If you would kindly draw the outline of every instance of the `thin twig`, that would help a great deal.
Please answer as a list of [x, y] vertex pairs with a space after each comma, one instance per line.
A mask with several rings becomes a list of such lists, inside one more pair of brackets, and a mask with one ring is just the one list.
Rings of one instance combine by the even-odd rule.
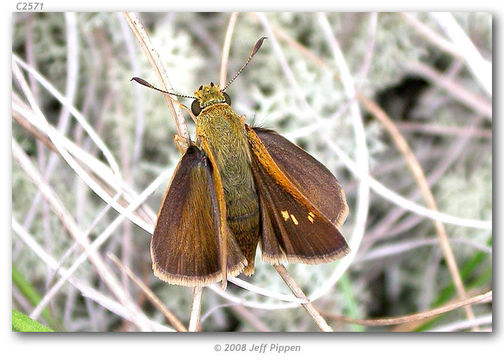
[[[71, 105], [73, 104], [76, 96], [79, 71], [79, 45], [77, 27], [77, 18], [75, 13], [71, 12], [65, 13], [67, 60], [65, 97]], [[62, 106], [58, 121], [57, 130], [63, 134], [66, 134], [70, 121], [70, 111], [68, 107]], [[36, 213], [41, 197], [40, 191], [36, 193], [31, 206], [26, 216], [24, 224], [29, 230]], [[48, 160], [47, 165], [44, 170], [44, 180], [49, 181], [58, 162], [58, 156], [52, 152]], [[30, 78], [34, 79], [33, 74], [30, 74]]]
[[458, 49], [473, 75], [487, 93], [488, 95], [492, 96], [492, 63], [483, 58], [476, 47], [462, 28], [457, 22], [452, 14], [448, 12], [430, 12], [431, 17], [435, 19], [443, 30], [453, 42], [455, 47]]
[[426, 78], [442, 89], [446, 90], [449, 95], [471, 108], [478, 113], [487, 117], [491, 120], [492, 118], [492, 102], [480, 95], [467, 89], [456, 81], [443, 76], [443, 74], [424, 63], [416, 61], [408, 64], [408, 69], [413, 72]]
[[[159, 80], [161, 84], [160, 88], [166, 91], [173, 91], [165, 68], [155, 47], [152, 43], [148, 34], [139, 17], [134, 12], [125, 12], [123, 15], [131, 28], [141, 47], [148, 59], [151, 65], [156, 72]], [[163, 94], [168, 103], [169, 109], [176, 123], [177, 131], [179, 136], [185, 139], [189, 139], [189, 135], [185, 121], [179, 106], [173, 102], [171, 96], [167, 94]]]
[[480, 331], [478, 326], [492, 324], [492, 318], [493, 318], [492, 314], [487, 314], [480, 316], [473, 319], [466, 320], [453, 322], [453, 323], [435, 328], [429, 331], [436, 332], [445, 332], [450, 333], [471, 328], [475, 331]]
[[467, 136], [488, 139], [492, 139], [492, 130], [481, 129], [470, 127], [454, 126], [434, 124], [414, 122], [410, 121], [396, 122], [396, 125], [400, 130], [412, 132], [416, 132], [425, 134], [445, 136]]
[[167, 309], [160, 299], [154, 294], [150, 288], [141, 281], [129, 268], [122, 264], [116, 256], [111, 253], [107, 253], [108, 256], [120, 270], [128, 276], [144, 293], [154, 306], [158, 308], [177, 331], [182, 332], [187, 332], [187, 330], [180, 320], [176, 317], [174, 313]]
[[395, 325], [422, 320], [455, 310], [468, 305], [490, 302], [492, 301], [492, 291], [487, 292], [464, 300], [462, 300], [433, 309], [427, 311], [409, 315], [388, 318], [376, 319], [353, 319], [343, 316], [336, 315], [322, 311], [325, 316], [337, 321], [343, 321], [343, 322], [359, 324], [367, 326], [386, 326]]
[[364, 57], [364, 59], [359, 72], [358, 81], [356, 85], [357, 92], [360, 89], [366, 78], [372, 62], [371, 62], [375, 45], [376, 36], [377, 28], [378, 16], [377, 12], [373, 12], [370, 14], [369, 25], [369, 38]]
[[252, 312], [242, 305], [236, 304], [229, 304], [235, 306], [230, 306], [229, 309], [234, 312], [244, 320], [254, 327], [257, 331], [264, 332], [271, 332], [272, 330], [265, 324], [261, 321], [257, 315]]
[[454, 44], [449, 41], [432, 29], [423, 23], [412, 13], [403, 12], [399, 14], [411, 25], [417, 30], [417, 32], [430, 42], [432, 44], [433, 44], [443, 51], [447, 52], [453, 56], [457, 58], [462, 59], [462, 54]]
[[[47, 136], [43, 133], [37, 128], [35, 127], [23, 116], [14, 108], [12, 110], [12, 116], [18, 123], [20, 125], [24, 128], [34, 137], [42, 143], [49, 149], [54, 152], [59, 154], [56, 148]], [[15, 92], [12, 97], [16, 96]]]
[[193, 289], [191, 309], [189, 326], [188, 331], [191, 332], [195, 332], [200, 330], [201, 303], [202, 298], [203, 286], [194, 286]]
[[[416, 249], [420, 247], [436, 245], [439, 245], [439, 239], [432, 237], [434, 238], [412, 239], [414, 240], [402, 239], [398, 242], [390, 243], [374, 248], [368, 252], [364, 252], [362, 256], [358, 255], [354, 262], [355, 263], [360, 263], [380, 259], [384, 257], [392, 256]], [[455, 239], [453, 238], [449, 240], [454, 243], [463, 244], [492, 255], [492, 248], [488, 246], [466, 239]]]
[[226, 83], [227, 65], [228, 65], [229, 55], [231, 45], [231, 41], [233, 34], [238, 15], [238, 12], [233, 12], [230, 16], [227, 28], [223, 45], [221, 62], [220, 71], [219, 82], [221, 90], [225, 87]]
[[[140, 87], [134, 86], [135, 102], [136, 120], [134, 141], [131, 164], [134, 168], [138, 163], [142, 152], [143, 140], [143, 136], [145, 128], [144, 103], [144, 93]], [[119, 21], [121, 26], [121, 30], [124, 37], [128, 53], [128, 55], [133, 73], [140, 74], [140, 66], [136, 55], [133, 38], [131, 33], [128, 29], [127, 24], [123, 16], [118, 14]]]
[[301, 299], [305, 301], [302, 305], [308, 313], [313, 319], [321, 331], [328, 332], [333, 332], [333, 329], [329, 326], [325, 320], [318, 311], [308, 299], [304, 293], [291, 276], [283, 265], [275, 265], [274, 267], [281, 277], [297, 298]]

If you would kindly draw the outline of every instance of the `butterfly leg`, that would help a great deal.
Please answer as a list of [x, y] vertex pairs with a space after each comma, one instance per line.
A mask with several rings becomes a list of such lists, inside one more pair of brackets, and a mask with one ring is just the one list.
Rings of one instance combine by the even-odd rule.
[[190, 145], [191, 142], [190, 139], [185, 138], [177, 134], [175, 134], [173, 139], [176, 146], [179, 152], [179, 153], [184, 154]]

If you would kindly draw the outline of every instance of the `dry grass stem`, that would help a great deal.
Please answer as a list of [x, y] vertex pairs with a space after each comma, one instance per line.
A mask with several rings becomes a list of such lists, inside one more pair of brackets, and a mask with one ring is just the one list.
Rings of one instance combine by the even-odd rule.
[[275, 265], [274, 267], [278, 273], [297, 298], [301, 299], [305, 302], [301, 304], [317, 325], [321, 331], [326, 332], [333, 332], [333, 329], [328, 325], [326, 321], [321, 315], [318, 311], [308, 299], [301, 289], [290, 275], [283, 265]]
[[222, 89], [226, 86], [227, 68], [231, 43], [234, 30], [238, 15], [238, 12], [233, 12], [230, 16], [227, 28], [223, 45], [220, 70], [219, 80], [220, 88]]
[[462, 59], [462, 55], [456, 46], [438, 33], [423, 23], [412, 13], [403, 12], [399, 14], [412, 26], [413, 26], [418, 33], [431, 43], [436, 46], [443, 51], [447, 52], [453, 56], [457, 58]]
[[[173, 89], [171, 85], [165, 68], [155, 47], [152, 43], [148, 34], [139, 17], [134, 12], [125, 12], [123, 15], [131, 28], [141, 47], [148, 59], [151, 65], [156, 72], [159, 80], [161, 84], [160, 88], [164, 90], [173, 92]], [[168, 103], [169, 109], [176, 123], [177, 131], [179, 136], [185, 139], [189, 139], [189, 135], [186, 123], [179, 106], [173, 102], [171, 96], [167, 94], [163, 94]]]
[[229, 308], [232, 312], [236, 313], [239, 317], [243, 319], [256, 329], [257, 331], [262, 332], [271, 332], [271, 329], [259, 319], [259, 317], [255, 314], [242, 305], [236, 304], [232, 304]]
[[190, 317], [189, 328], [188, 327], [189, 332], [195, 332], [200, 331], [201, 304], [202, 299], [203, 287], [201, 286], [194, 286], [192, 292], [192, 300]]
[[431, 318], [469, 305], [483, 303], [487, 303], [492, 301], [492, 291], [487, 292], [467, 299], [457, 301], [453, 303], [423, 312], [409, 315], [389, 318], [377, 319], [352, 319], [344, 316], [340, 316], [325, 312], [322, 312], [325, 316], [334, 320], [335, 321], [340, 321], [368, 326], [386, 326], [402, 324]]
[[167, 309], [160, 299], [153, 293], [151, 289], [140, 280], [128, 267], [124, 266], [114, 254], [110, 253], [109, 252], [108, 256], [120, 270], [128, 276], [142, 291], [152, 303], [156, 307], [158, 308], [177, 331], [182, 332], [187, 332], [186, 327], [182, 323], [174, 314], [174, 313]]
[[[434, 332], [454, 332], [463, 330], [471, 328], [473, 332], [480, 332], [479, 326], [488, 325], [492, 325], [493, 318], [492, 314], [487, 314], [471, 319], [461, 321], [457, 321], [447, 325], [440, 326], [429, 331]], [[491, 331], [490, 329], [486, 329], [485, 332]]]
[[432, 82], [440, 88], [446, 91], [448, 94], [464, 104], [470, 107], [480, 114], [487, 117], [491, 120], [492, 118], [492, 102], [482, 96], [467, 89], [459, 83], [440, 73], [440, 72], [425, 64], [420, 62], [409, 64], [408, 69], [414, 73], [418, 74]]
[[[34, 137], [38, 140], [50, 150], [54, 152], [59, 154], [56, 148], [50, 140], [44, 133], [34, 126], [23, 116], [15, 109], [13, 107], [12, 112], [12, 116], [18, 123], [20, 125], [24, 128]], [[16, 96], [15, 92], [12, 97]]]
[[430, 14], [437, 22], [453, 43], [456, 48], [458, 49], [472, 74], [480, 84], [489, 96], [492, 96], [492, 64], [482, 57], [480, 53], [469, 37], [459, 24], [451, 13], [447, 12], [431, 12]]
[[435, 124], [416, 123], [409, 121], [407, 122], [396, 122], [396, 126], [402, 131], [415, 132], [427, 134], [439, 135], [454, 136], [464, 136], [477, 137], [481, 138], [488, 139], [492, 138], [492, 130], [479, 129], [472, 127], [446, 126]]

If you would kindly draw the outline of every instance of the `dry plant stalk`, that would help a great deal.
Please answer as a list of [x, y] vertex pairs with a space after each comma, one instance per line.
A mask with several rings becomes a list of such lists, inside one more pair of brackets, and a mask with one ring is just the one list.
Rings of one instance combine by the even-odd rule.
[[[147, 57], [151, 65], [157, 74], [161, 84], [160, 88], [166, 91], [173, 91], [168, 78], [167, 72], [161, 61], [158, 53], [153, 45], [147, 32], [138, 16], [132, 12], [125, 12], [123, 14], [128, 24], [131, 28], [142, 49]], [[169, 94], [163, 94], [168, 103], [169, 109], [176, 123], [177, 132], [180, 137], [184, 139], [189, 139], [189, 136], [186, 124], [180, 108], [173, 100]]]
[[228, 63], [232, 37], [237, 19], [238, 15], [238, 12], [233, 12], [230, 16], [223, 45], [221, 63], [219, 80], [219, 84], [221, 89], [225, 87], [226, 83], [227, 71], [227, 67]]
[[203, 286], [195, 286], [192, 290], [192, 295], [193, 297], [191, 306], [191, 310], [189, 326], [188, 331], [193, 332], [200, 331], [201, 304], [202, 298]]
[[467, 89], [459, 83], [453, 80], [427, 65], [421, 62], [415, 62], [409, 65], [409, 69], [414, 72], [431, 81], [442, 89], [446, 90], [447, 93], [455, 99], [461, 102], [461, 103], [470, 107], [476, 112], [491, 119], [492, 117], [492, 102], [480, 95]]
[[333, 329], [328, 325], [326, 321], [319, 312], [313, 305], [306, 296], [301, 289], [290, 275], [286, 269], [283, 265], [274, 265], [276, 270], [291, 290], [296, 297], [305, 301], [305, 302], [301, 304], [313, 319], [321, 331], [328, 332], [333, 332]]
[[[35, 127], [28, 122], [20, 113], [13, 109], [12, 112], [12, 117], [35, 138], [38, 140], [50, 150], [56, 153], [60, 156], [58, 151], [49, 138], [45, 134]], [[16, 94], [14, 92], [13, 97], [16, 97]]]
[[113, 254], [109, 252], [108, 256], [120, 270], [130, 278], [142, 291], [152, 303], [155, 306], [163, 313], [166, 318], [173, 326], [177, 331], [182, 332], [187, 332], [186, 328], [178, 318], [169, 309], [165, 307], [161, 300], [154, 294], [150, 288], [146, 285], [127, 267], [121, 263], [117, 257]]
[[427, 311], [409, 315], [388, 318], [376, 319], [354, 319], [325, 312], [321, 313], [335, 321], [340, 321], [368, 326], [388, 326], [401, 324], [423, 320], [455, 310], [469, 305], [490, 302], [492, 301], [492, 291], [485, 292], [486, 293], [445, 305]]

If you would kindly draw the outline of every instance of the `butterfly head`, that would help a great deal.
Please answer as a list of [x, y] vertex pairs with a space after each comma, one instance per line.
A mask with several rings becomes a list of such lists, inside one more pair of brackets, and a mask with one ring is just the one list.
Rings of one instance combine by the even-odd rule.
[[193, 101], [191, 106], [191, 110], [195, 116], [199, 115], [203, 109], [215, 104], [226, 104], [231, 105], [231, 101], [229, 96], [219, 88], [220, 87], [212, 82], [209, 84], [200, 86], [198, 90], [195, 91], [194, 96], [197, 99]]

